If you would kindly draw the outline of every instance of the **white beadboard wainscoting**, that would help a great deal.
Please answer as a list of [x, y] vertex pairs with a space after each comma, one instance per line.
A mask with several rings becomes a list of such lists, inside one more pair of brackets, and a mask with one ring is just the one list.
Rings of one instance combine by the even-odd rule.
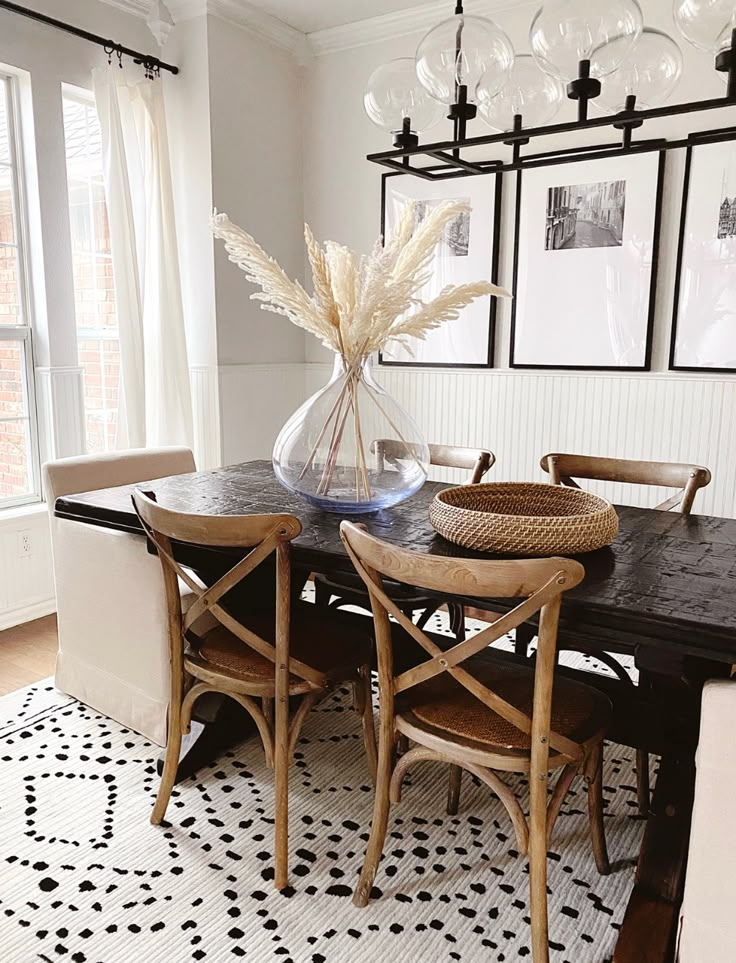
[[35, 505], [28, 508], [7, 510], [0, 513], [0, 630], [52, 613], [56, 607], [50, 541], [48, 514], [45, 505]]
[[[731, 517], [736, 517], [736, 378], [660, 373], [546, 372], [512, 370], [450, 370], [374, 367], [375, 378], [416, 420], [430, 442], [489, 447], [498, 458], [488, 480], [544, 480], [538, 459], [550, 450], [619, 457], [694, 462], [710, 468], [714, 480], [696, 499], [695, 512]], [[590, 483], [586, 486], [617, 502], [647, 506], [663, 500], [667, 491], [628, 486]], [[312, 363], [306, 366], [306, 392], [310, 395], [328, 380], [332, 366]], [[449, 472], [437, 472], [432, 476], [447, 481], [462, 480]]]

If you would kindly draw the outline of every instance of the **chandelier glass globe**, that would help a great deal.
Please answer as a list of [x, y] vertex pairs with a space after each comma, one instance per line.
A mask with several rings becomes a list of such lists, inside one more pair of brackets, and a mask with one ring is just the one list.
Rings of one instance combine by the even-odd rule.
[[736, 24], [736, 8], [732, 0], [673, 0], [673, 14], [676, 26], [685, 39], [698, 49], [715, 52], [730, 46], [732, 29]]
[[458, 86], [466, 86], [468, 103], [477, 103], [477, 87], [484, 76], [487, 87], [497, 92], [505, 85], [514, 62], [514, 51], [509, 38], [495, 23], [485, 18], [458, 14], [434, 27], [419, 44], [416, 54], [416, 74], [421, 85], [438, 101], [450, 107], [458, 101]]
[[[598, 102], [615, 112], [624, 111], [628, 95], [636, 95], [636, 107], [644, 109], [662, 106], [674, 91], [681, 77], [683, 64], [682, 53], [677, 43], [666, 33], [650, 28], [645, 28], [618, 69], [604, 80]], [[618, 40], [611, 43], [616, 44], [622, 42]]]
[[409, 117], [411, 133], [417, 134], [434, 126], [443, 116], [443, 108], [418, 82], [413, 58], [399, 58], [377, 68], [370, 76], [364, 96], [365, 111], [371, 121], [386, 131], [397, 133], [402, 131], [405, 119]]
[[[532, 52], [541, 68], [564, 82], [570, 82], [578, 76], [580, 60], [590, 60], [590, 77], [598, 79], [617, 69], [626, 56], [643, 29], [642, 13], [637, 0], [545, 0], [533, 21], [530, 30], [530, 41]], [[621, 41], [616, 47], [611, 47], [612, 41]]]
[[558, 111], [564, 99], [563, 86], [558, 79], [542, 71], [531, 55], [517, 55], [507, 84], [497, 93], [491, 95], [483, 77], [478, 88], [479, 114], [492, 129], [502, 132], [513, 130], [515, 115], [521, 115], [524, 127], [539, 127], [551, 121]]

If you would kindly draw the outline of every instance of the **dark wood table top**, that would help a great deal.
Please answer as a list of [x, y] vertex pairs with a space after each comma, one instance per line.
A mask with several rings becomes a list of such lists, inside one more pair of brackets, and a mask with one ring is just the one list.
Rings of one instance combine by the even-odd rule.
[[[590, 625], [660, 647], [670, 644], [691, 654], [736, 663], [736, 520], [694, 515], [690, 516], [624, 506], [618, 508], [621, 530], [611, 547], [579, 557], [587, 572], [583, 583], [564, 596], [563, 616], [581, 626]], [[339, 536], [340, 515], [320, 512], [283, 488], [275, 479], [270, 462], [256, 461], [211, 471], [174, 476], [138, 485], [155, 493], [160, 505], [178, 511], [218, 515], [281, 512], [291, 512], [302, 520], [303, 532], [293, 545], [295, 564], [326, 573], [352, 570]], [[432, 497], [447, 485], [429, 481], [415, 496], [400, 505], [374, 514], [353, 517], [378, 537], [416, 551], [440, 556], [493, 558], [452, 545], [433, 530], [427, 515]], [[58, 498], [54, 513], [60, 517], [136, 533], [142, 531], [131, 502], [132, 485]]]

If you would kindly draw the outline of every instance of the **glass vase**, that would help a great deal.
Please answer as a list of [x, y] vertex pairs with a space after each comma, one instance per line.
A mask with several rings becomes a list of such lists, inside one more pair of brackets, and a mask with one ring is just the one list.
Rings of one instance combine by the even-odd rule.
[[428, 446], [415, 422], [407, 413], [373, 378], [369, 357], [350, 363], [338, 354], [330, 382], [304, 403], [284, 425], [274, 445], [273, 462], [275, 474], [284, 486], [323, 510], [348, 515], [371, 512], [397, 504], [414, 494], [426, 481], [429, 464]]

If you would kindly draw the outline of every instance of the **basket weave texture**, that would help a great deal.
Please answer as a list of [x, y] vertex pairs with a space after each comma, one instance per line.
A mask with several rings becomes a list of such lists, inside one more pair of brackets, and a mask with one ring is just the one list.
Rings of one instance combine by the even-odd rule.
[[509, 483], [467, 485], [445, 489], [436, 496], [430, 508], [430, 521], [437, 532], [450, 541], [469, 549], [504, 554], [535, 556], [574, 555], [596, 550], [611, 543], [618, 532], [618, 516], [610, 502], [592, 493], [577, 489], [541, 483]]

